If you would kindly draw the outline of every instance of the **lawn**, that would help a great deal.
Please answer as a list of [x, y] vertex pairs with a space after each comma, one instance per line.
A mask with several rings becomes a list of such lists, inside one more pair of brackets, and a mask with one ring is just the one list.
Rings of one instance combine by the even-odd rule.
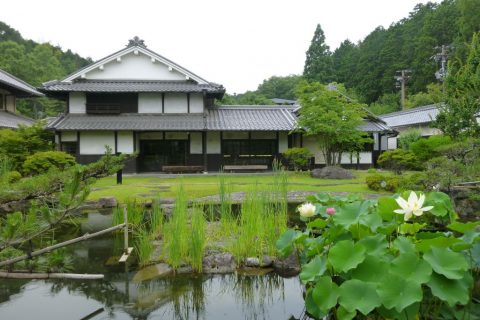
[[[104, 178], [98, 181], [92, 187], [92, 191], [89, 197], [90, 200], [95, 200], [101, 197], [112, 196], [116, 197], [120, 202], [124, 202], [129, 199], [150, 199], [154, 197], [169, 198], [174, 197], [179, 186], [182, 182], [190, 199], [218, 194], [219, 177], [216, 175], [200, 175], [128, 175], [124, 176], [122, 185], [117, 185], [115, 176]], [[365, 178], [368, 173], [365, 171], [353, 171], [356, 178], [351, 180], [341, 180], [319, 179], [311, 178], [307, 172], [297, 173], [289, 172], [289, 191], [301, 191], [371, 193], [376, 193], [366, 187]], [[273, 183], [273, 174], [264, 175], [246, 174], [225, 174], [227, 181], [231, 186], [232, 192], [236, 192], [253, 190], [256, 185], [265, 185]]]

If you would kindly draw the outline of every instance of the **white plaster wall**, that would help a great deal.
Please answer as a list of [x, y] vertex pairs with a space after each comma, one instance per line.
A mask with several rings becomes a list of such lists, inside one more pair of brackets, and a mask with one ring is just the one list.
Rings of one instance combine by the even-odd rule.
[[220, 132], [207, 132], [207, 153], [210, 154], [219, 154], [221, 153], [221, 149]]
[[133, 132], [131, 131], [119, 131], [117, 134], [117, 151], [123, 153], [133, 153], [134, 151]]
[[222, 136], [224, 140], [233, 139], [248, 139], [249, 135], [247, 131], [225, 131], [227, 132], [223, 132]]
[[371, 164], [373, 163], [372, 152], [360, 152], [360, 164]]
[[162, 113], [162, 94], [160, 93], [139, 93], [138, 98], [138, 113]]
[[163, 140], [163, 133], [161, 132], [143, 132], [138, 134], [137, 135], [138, 139], [141, 140]]
[[132, 52], [121, 57], [121, 62], [117, 62], [116, 59], [104, 65], [104, 70], [96, 69], [91, 71], [86, 74], [86, 79], [118, 79], [141, 80], [186, 80], [185, 76], [175, 70], [169, 71], [166, 65], [158, 61], [152, 62], [150, 57], [140, 52], [136, 55]]
[[[285, 132], [279, 132], [279, 134], [278, 139], [279, 137], [278, 145], [279, 143], [278, 148], [280, 154], [288, 149], [288, 134]], [[276, 135], [274, 131], [273, 134], [275, 134]]]
[[190, 94], [190, 113], [203, 113], [204, 109], [204, 104], [203, 95], [201, 94]]
[[188, 111], [187, 96], [186, 94], [174, 93], [167, 93], [166, 95], [165, 93], [164, 108], [164, 112], [167, 113], [187, 113]]
[[419, 126], [400, 127], [395, 128], [400, 134], [410, 129], [416, 129], [420, 130], [422, 136], [428, 136], [441, 134], [441, 132], [440, 130], [436, 128], [432, 128], [426, 125], [417, 125]]
[[396, 149], [397, 147], [397, 137], [389, 137], [388, 140], [387, 144], [388, 148], [388, 150]]
[[202, 142], [202, 133], [200, 132], [193, 132], [191, 133], [190, 134], [190, 153], [193, 154], [201, 154], [203, 153]]
[[62, 131], [61, 134], [61, 138], [62, 142], [76, 142], [77, 140], [77, 132], [75, 131]]
[[318, 143], [315, 137], [311, 136], [304, 136], [303, 139], [303, 147], [308, 149], [313, 155], [315, 158], [315, 164], [324, 164], [325, 162], [323, 155], [318, 146]]
[[108, 145], [114, 150], [114, 146], [115, 140], [113, 131], [82, 131], [80, 137], [80, 154], [87, 155], [100, 155], [105, 153], [105, 146]]
[[6, 98], [6, 105], [5, 109], [10, 112], [14, 113], [16, 110], [16, 103], [15, 96], [11, 95], [7, 95]]
[[69, 97], [69, 107], [70, 113], [74, 113], [79, 114], [86, 113], [86, 97], [85, 93], [81, 92], [70, 92]]
[[188, 133], [186, 132], [166, 132], [165, 135], [165, 139], [168, 140], [188, 140]]

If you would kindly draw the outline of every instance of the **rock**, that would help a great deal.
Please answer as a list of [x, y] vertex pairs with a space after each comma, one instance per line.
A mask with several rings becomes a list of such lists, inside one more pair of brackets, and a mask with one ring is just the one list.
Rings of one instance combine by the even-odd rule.
[[259, 258], [255, 257], [250, 257], [245, 259], [244, 261], [244, 265], [247, 267], [255, 267], [253, 268], [262, 267], [268, 267], [272, 265], [273, 261], [273, 260], [271, 257], [267, 256], [262, 256], [264, 257], [260, 260]]
[[217, 253], [219, 254], [210, 255], [203, 258], [203, 262], [202, 266], [203, 270], [203, 273], [229, 273], [234, 272], [236, 268], [236, 264], [233, 255], [229, 253]]
[[117, 199], [114, 197], [103, 197], [98, 200], [98, 202], [100, 207], [105, 208], [112, 208], [117, 206]]
[[238, 270], [237, 269], [237, 274], [248, 276], [263, 276], [275, 270], [272, 268], [243, 268]]
[[287, 276], [288, 277], [298, 275], [300, 272], [300, 266], [296, 252], [293, 252], [291, 255], [286, 258], [280, 258], [276, 259], [273, 263], [273, 267], [278, 274], [283, 276]]
[[148, 280], [154, 279], [160, 277], [166, 276], [172, 272], [172, 268], [167, 264], [163, 263], [158, 264], [146, 267], [138, 271], [133, 278], [133, 282], [138, 283]]
[[176, 274], [189, 274], [193, 273], [193, 269], [192, 267], [188, 265], [186, 265], [179, 267], [176, 271], [175, 270]]
[[329, 166], [320, 169], [316, 169], [312, 170], [310, 174], [312, 178], [333, 179], [354, 179], [354, 176], [350, 171], [340, 167], [336, 166]]

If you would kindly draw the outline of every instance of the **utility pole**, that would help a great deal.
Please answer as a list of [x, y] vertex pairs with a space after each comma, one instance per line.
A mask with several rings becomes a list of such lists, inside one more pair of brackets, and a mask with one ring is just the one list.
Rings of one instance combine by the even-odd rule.
[[393, 77], [397, 80], [397, 84], [396, 87], [401, 89], [401, 101], [402, 111], [406, 108], [405, 104], [406, 96], [406, 84], [409, 78], [410, 78], [409, 74], [411, 73], [411, 70], [405, 69], [396, 72], [396, 75]]
[[441, 65], [440, 70], [438, 70], [435, 74], [436, 79], [442, 82], [444, 81], [447, 74], [447, 68], [446, 70], [448, 58], [448, 51], [451, 47], [447, 45], [443, 45], [440, 47], [436, 47], [436, 49], [441, 49], [440, 53], [435, 54], [432, 58], [437, 62], [440, 62]]

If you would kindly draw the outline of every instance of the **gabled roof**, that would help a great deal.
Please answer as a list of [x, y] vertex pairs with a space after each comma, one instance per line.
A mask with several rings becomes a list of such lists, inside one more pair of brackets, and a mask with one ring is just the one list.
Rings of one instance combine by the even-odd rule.
[[18, 97], [28, 97], [43, 96], [43, 94], [38, 91], [32, 86], [24, 81], [0, 69], [0, 88], [4, 88], [13, 93]]
[[391, 113], [382, 115], [379, 117], [386, 122], [388, 126], [395, 128], [395, 127], [399, 127], [429, 123], [435, 120], [440, 112], [439, 105], [437, 104], [433, 104], [401, 111]]
[[272, 102], [278, 105], [296, 105], [298, 104], [296, 100], [292, 100], [279, 98], [273, 98], [269, 100], [273, 101]]
[[195, 81], [199, 84], [209, 84], [209, 82], [185, 68], [147, 48], [142, 39], [141, 41], [138, 37], [134, 37], [125, 48], [120, 50], [97, 61], [69, 75], [60, 82], [70, 82], [81, 77], [82, 75], [116, 59], [133, 52], [145, 54], [151, 58], [166, 65], [174, 70], [179, 72], [185, 76], [187, 80], [191, 79]]
[[15, 129], [19, 127], [19, 125], [23, 125], [28, 126], [33, 124], [34, 120], [31, 119], [17, 114], [12, 113], [2, 110], [0, 110], [0, 128], [8, 128]]

